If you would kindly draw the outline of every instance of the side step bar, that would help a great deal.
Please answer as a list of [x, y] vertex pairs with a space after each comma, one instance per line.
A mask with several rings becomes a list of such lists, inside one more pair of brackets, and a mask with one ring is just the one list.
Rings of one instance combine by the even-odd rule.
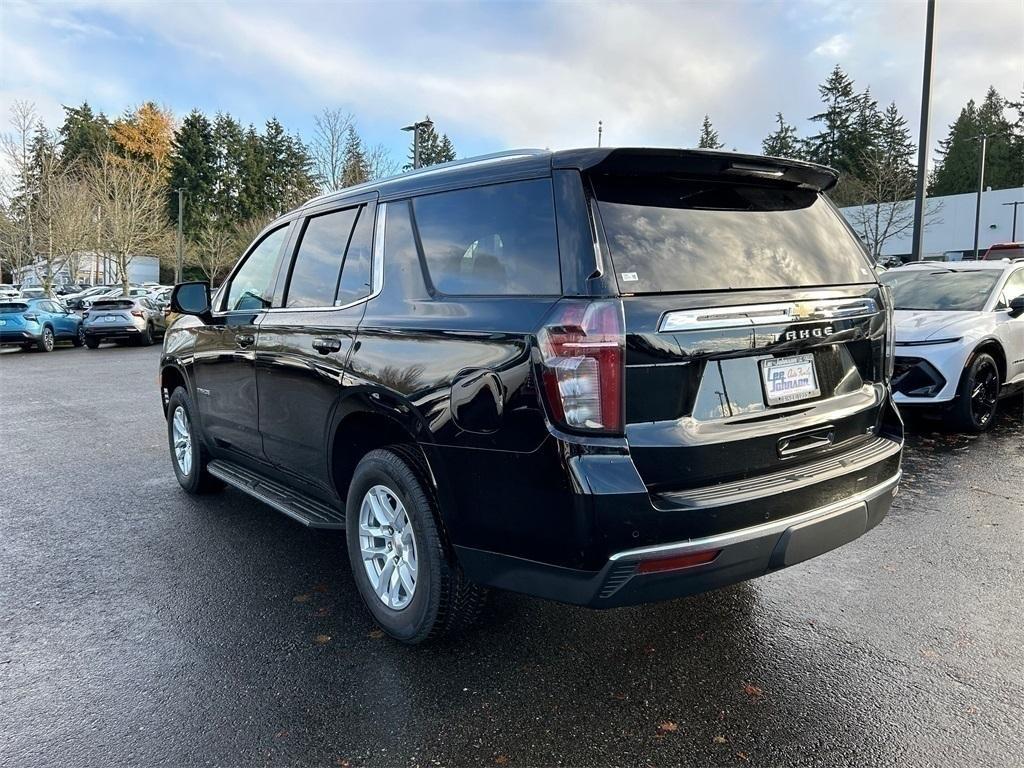
[[343, 510], [338, 510], [282, 484], [267, 479], [247, 468], [231, 462], [220, 460], [212, 460], [206, 468], [214, 476], [311, 528], [345, 530], [345, 515]]

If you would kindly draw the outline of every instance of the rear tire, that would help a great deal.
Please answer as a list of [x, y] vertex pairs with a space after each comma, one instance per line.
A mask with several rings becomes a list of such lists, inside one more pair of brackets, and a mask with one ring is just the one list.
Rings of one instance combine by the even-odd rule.
[[[486, 589], [468, 581], [459, 568], [447, 555], [437, 523], [437, 508], [422, 460], [412, 447], [401, 445], [370, 451], [358, 464], [349, 487], [346, 511], [347, 545], [351, 567], [359, 593], [375, 621], [392, 638], [411, 645], [462, 632], [476, 621], [485, 603]], [[408, 558], [411, 551], [416, 565], [410, 569]]]
[[88, 348], [93, 350], [98, 348], [101, 343], [101, 339], [91, 336], [86, 335], [85, 340], [85, 344]]
[[52, 328], [47, 326], [43, 329], [42, 334], [36, 344], [38, 350], [44, 352], [52, 352], [55, 344], [55, 338]]
[[147, 323], [145, 331], [139, 336], [138, 341], [139, 345], [144, 346], [152, 346], [154, 342], [154, 333], [152, 324]]
[[209, 474], [206, 467], [209, 459], [195, 426], [193, 404], [185, 388], [179, 386], [169, 397], [167, 412], [167, 431], [172, 463], [178, 482], [186, 492], [196, 495], [204, 494], [220, 490], [224, 486], [223, 482]]
[[971, 359], [963, 372], [952, 414], [957, 426], [965, 432], [980, 433], [990, 428], [995, 420], [1000, 389], [999, 369], [994, 358], [986, 353], [979, 353]]

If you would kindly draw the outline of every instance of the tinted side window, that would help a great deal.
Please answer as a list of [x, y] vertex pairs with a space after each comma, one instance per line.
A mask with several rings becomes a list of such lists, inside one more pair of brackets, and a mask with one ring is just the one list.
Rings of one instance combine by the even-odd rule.
[[373, 231], [375, 207], [370, 205], [360, 208], [357, 221], [349, 243], [339, 284], [335, 304], [341, 306], [349, 304], [369, 295], [371, 291], [371, 264]]
[[229, 311], [236, 310], [256, 310], [270, 307], [272, 298], [273, 282], [277, 260], [288, 234], [289, 229], [287, 225], [270, 233], [251, 251], [243, 264], [233, 278], [229, 288], [224, 308]]
[[441, 193], [414, 198], [413, 207], [428, 272], [435, 289], [445, 294], [468, 295], [552, 295], [561, 293], [560, 275], [552, 191], [550, 179], [539, 179]]
[[358, 209], [350, 208], [313, 217], [308, 220], [304, 230], [292, 270], [285, 305], [289, 307], [325, 307], [333, 305], [346, 249]]

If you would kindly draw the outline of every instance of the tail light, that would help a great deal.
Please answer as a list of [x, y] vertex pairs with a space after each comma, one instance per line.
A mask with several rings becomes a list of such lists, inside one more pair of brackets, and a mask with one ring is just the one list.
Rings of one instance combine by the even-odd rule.
[[886, 321], [884, 354], [885, 358], [883, 366], [885, 381], [890, 381], [894, 373], [896, 334], [894, 311], [894, 298], [890, 286], [882, 284], [882, 298], [885, 309]]
[[139, 318], [143, 318], [145, 316], [143, 312], [140, 310], [131, 310], [131, 315]]
[[34, 322], [38, 321], [38, 315], [35, 313], [27, 313], [23, 315], [23, 316], [26, 321]]
[[563, 426], [575, 430], [610, 433], [621, 432], [623, 425], [623, 364], [625, 340], [622, 305], [618, 300], [566, 300], [557, 305], [553, 315], [537, 335], [541, 355], [543, 387], [553, 420]]

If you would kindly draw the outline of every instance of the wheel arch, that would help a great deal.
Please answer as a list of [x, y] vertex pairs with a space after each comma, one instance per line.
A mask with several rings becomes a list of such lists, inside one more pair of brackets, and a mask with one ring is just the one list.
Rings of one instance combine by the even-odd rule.
[[993, 357], [996, 363], [999, 375], [1001, 386], [1006, 383], [1008, 375], [1008, 366], [1006, 354], [1000, 342], [994, 338], [987, 338], [978, 343], [969, 357], [965, 365], [965, 371], [979, 354], [987, 353]]
[[348, 409], [335, 426], [331, 438], [328, 457], [332, 484], [342, 503], [346, 503], [350, 484], [359, 461], [370, 451], [392, 445], [404, 445], [422, 464], [423, 480], [437, 501], [438, 513], [436, 521], [448, 556], [453, 556], [447, 523], [447, 510], [451, 509], [451, 498], [446, 488], [443, 470], [430, 446], [417, 436], [415, 426], [381, 408], [366, 407], [357, 409]]
[[166, 419], [169, 398], [177, 387], [184, 387], [195, 403], [195, 399], [189, 376], [181, 367], [172, 363], [163, 365], [160, 372], [160, 388], [162, 408]]

